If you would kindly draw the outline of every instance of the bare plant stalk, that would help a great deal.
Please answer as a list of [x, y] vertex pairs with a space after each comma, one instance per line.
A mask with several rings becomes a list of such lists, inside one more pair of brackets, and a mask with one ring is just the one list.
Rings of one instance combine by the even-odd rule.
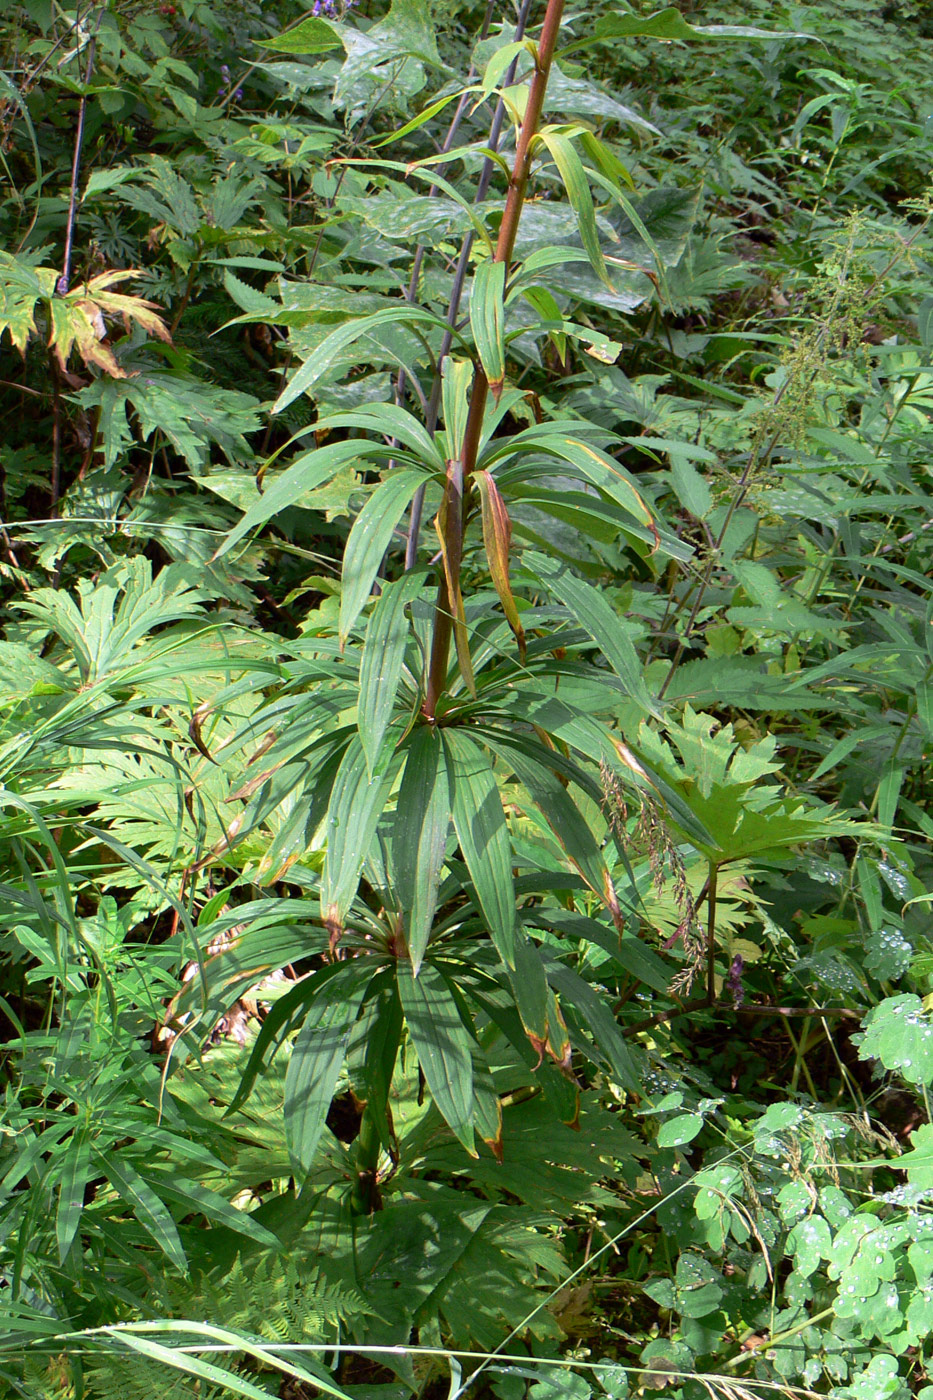
[[[60, 296], [67, 294], [70, 284], [78, 185], [86, 115], [87, 95], [83, 92], [80, 98], [74, 144], [63, 262], [63, 270], [55, 288]], [[83, 80], [85, 87], [89, 84], [94, 67], [97, 35], [106, 6], [100, 5], [94, 30], [88, 42], [87, 59]]]
[[715, 982], [715, 956], [716, 952], [715, 929], [717, 909], [718, 879], [718, 864], [710, 863], [707, 891], [707, 907], [708, 917], [706, 954], [707, 958], [706, 993], [709, 1005], [714, 1004], [716, 991]]
[[[530, 173], [534, 142], [541, 120], [549, 75], [561, 23], [564, 0], [548, 0], [541, 34], [535, 54], [535, 68], [531, 81], [493, 261], [508, 264], [512, 257]], [[489, 385], [481, 365], [476, 364], [467, 421], [457, 473], [449, 471], [444, 503], [439, 518], [444, 521], [444, 551], [448, 561], [456, 561], [456, 573], [451, 566], [451, 587], [459, 589], [459, 569], [470, 479], [476, 465]], [[438, 587], [431, 652], [423, 711], [428, 720], [435, 720], [438, 700], [445, 686], [454, 606], [445, 572]], [[461, 499], [455, 500], [452, 485], [454, 475]]]

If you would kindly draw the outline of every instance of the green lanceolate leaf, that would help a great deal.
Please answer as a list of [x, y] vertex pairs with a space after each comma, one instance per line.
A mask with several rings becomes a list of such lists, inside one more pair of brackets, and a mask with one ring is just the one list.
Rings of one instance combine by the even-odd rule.
[[474, 1038], [472, 1043], [473, 1093], [473, 1119], [475, 1130], [490, 1149], [497, 1160], [502, 1163], [504, 1155], [502, 1136], [502, 1108], [487, 1057], [480, 1043]]
[[386, 478], [369, 499], [351, 529], [344, 555], [340, 612], [340, 637], [345, 640], [369, 596], [384, 556], [400, 519], [418, 488], [426, 480], [422, 473], [408, 469], [397, 469]]
[[639, 538], [650, 539], [656, 547], [660, 537], [648, 506], [624, 469], [604, 452], [578, 437], [570, 436], [560, 424], [541, 425], [526, 430], [501, 443], [497, 442], [480, 464], [487, 468], [500, 459], [517, 458], [532, 450], [545, 453], [569, 464], [585, 480], [607, 494], [642, 527], [638, 532]]
[[382, 326], [402, 323], [427, 325], [445, 329], [445, 323], [434, 314], [422, 308], [400, 301], [398, 305], [380, 310], [369, 315], [352, 319], [329, 334], [304, 362], [275, 402], [272, 412], [279, 413], [298, 397], [314, 385], [348, 346], [365, 337], [372, 330]]
[[425, 725], [416, 731], [409, 745], [393, 828], [393, 848], [398, 890], [407, 919], [409, 953], [414, 974], [418, 974], [429, 938], [436, 909], [440, 874], [444, 861], [451, 816], [451, 804], [447, 770], [447, 754], [439, 734]]
[[[228, 1114], [236, 1112], [247, 1100], [263, 1067], [272, 1057], [296, 1022], [303, 1018], [303, 1008], [314, 1001], [336, 976], [340, 975], [344, 964], [333, 963], [302, 979], [276, 1000], [264, 1018], [236, 1092], [231, 1101]], [[328, 993], [324, 990], [325, 1000]]]
[[598, 645], [630, 695], [648, 712], [657, 715], [659, 711], [644, 683], [641, 662], [622, 622], [599, 592], [556, 560], [536, 553], [525, 553], [523, 563], [540, 582], [556, 594], [571, 612], [576, 622], [583, 627]]
[[351, 411], [329, 414], [315, 423], [316, 431], [323, 432], [346, 427], [361, 429], [365, 432], [393, 438], [408, 449], [427, 467], [433, 466], [441, 472], [444, 467], [444, 460], [433, 438], [412, 414], [393, 404], [381, 404], [363, 405]]
[[186, 1256], [173, 1218], [150, 1184], [124, 1159], [92, 1149], [92, 1157], [98, 1173], [105, 1176], [113, 1188], [132, 1210], [139, 1222], [173, 1263], [184, 1271], [187, 1267]]
[[265, 524], [275, 515], [293, 504], [299, 497], [329, 481], [343, 465], [359, 455], [358, 445], [350, 442], [332, 444], [303, 454], [283, 473], [275, 478], [258, 500], [253, 503], [238, 523], [226, 536], [214, 555], [215, 559], [221, 558], [247, 534]]
[[576, 1022], [590, 1036], [597, 1059], [601, 1060], [619, 1084], [629, 1091], [640, 1093], [642, 1086], [633, 1057], [620, 1032], [614, 1016], [606, 1000], [581, 977], [561, 963], [553, 961], [548, 964], [548, 978], [551, 985], [560, 996], [563, 1008], [569, 1019], [572, 1008]]
[[502, 393], [505, 372], [504, 299], [506, 272], [506, 263], [486, 260], [478, 265], [474, 275], [469, 305], [470, 320], [475, 344], [494, 399], [497, 403]]
[[409, 965], [398, 963], [399, 995], [413, 1046], [430, 1092], [440, 1113], [468, 1152], [475, 1156], [473, 1125], [474, 1100], [473, 1089], [473, 1035], [462, 1019], [459, 1007], [444, 976], [430, 964], [423, 965], [417, 979]]
[[548, 1040], [549, 989], [544, 965], [535, 945], [524, 933], [520, 932], [516, 935], [514, 966], [508, 973], [509, 980], [524, 1030], [539, 1060], [543, 1058]]
[[443, 365], [442, 401], [448, 459], [458, 459], [461, 455], [469, 409], [469, 391], [474, 372], [473, 362], [448, 356]]
[[409, 631], [404, 609], [418, 596], [423, 586], [424, 574], [417, 571], [411, 571], [398, 580], [384, 585], [369, 618], [361, 656], [358, 713], [358, 728], [368, 766], [371, 774], [393, 710], [403, 666], [405, 647]]
[[328, 983], [326, 994], [315, 998], [309, 1007], [292, 1049], [285, 1080], [284, 1118], [289, 1151], [301, 1170], [307, 1173], [312, 1167], [351, 1033], [367, 987], [376, 968], [363, 962], [343, 963], [341, 975]]
[[373, 1118], [381, 1141], [387, 1149], [398, 1145], [388, 1108], [391, 1084], [403, 1028], [403, 1019], [395, 977], [393, 975], [389, 992], [383, 991], [369, 1001], [370, 1014], [357, 1023], [357, 1032], [365, 1023], [366, 1033], [361, 1067], [357, 1073], [351, 1068], [351, 1079]]
[[179, 1180], [174, 1174], [170, 1185], [164, 1178], [159, 1180], [159, 1191], [167, 1200], [177, 1203], [187, 1216], [197, 1207], [209, 1222], [225, 1226], [229, 1229], [268, 1248], [274, 1248], [281, 1243], [276, 1235], [262, 1225], [252, 1212], [238, 1209], [217, 1192], [204, 1187], [188, 1178]]
[[509, 756], [518, 777], [541, 812], [557, 839], [568, 860], [618, 920], [619, 908], [607, 866], [594, 835], [570, 793], [556, 774], [547, 768], [545, 755], [538, 764], [518, 751], [510, 749]]
[[327, 848], [321, 884], [321, 901], [322, 913], [333, 939], [339, 937], [344, 918], [356, 893], [363, 863], [368, 853], [398, 766], [395, 756], [384, 750], [371, 776], [359, 737], [354, 737], [349, 744], [335, 779], [326, 821]]
[[552, 129], [546, 129], [540, 133], [540, 139], [547, 147], [559, 171], [569, 200], [576, 216], [583, 244], [592, 266], [602, 281], [612, 290], [612, 285], [603, 253], [599, 243], [594, 202], [585, 169], [569, 137], [562, 132]]
[[802, 31], [770, 31], [743, 25], [695, 25], [688, 23], [676, 7], [671, 6], [645, 18], [632, 14], [609, 15], [597, 21], [595, 28], [596, 38], [608, 43], [622, 37], [649, 37], [669, 41], [747, 38], [770, 40], [808, 37]]
[[83, 1210], [85, 1188], [91, 1176], [91, 1151], [90, 1134], [85, 1128], [72, 1135], [62, 1167], [58, 1209], [56, 1215], [56, 1232], [60, 1263], [64, 1262], [70, 1251], [76, 1235]]
[[270, 39], [262, 39], [254, 41], [260, 46], [279, 52], [298, 54], [314, 54], [341, 47], [341, 42], [333, 27], [321, 18], [307, 16], [280, 34]]
[[448, 770], [452, 787], [453, 815], [460, 846], [476, 891], [476, 895], [498, 952], [508, 966], [514, 966], [515, 897], [511, 866], [511, 843], [497, 782], [488, 756], [466, 735], [449, 727], [443, 735], [448, 757]]

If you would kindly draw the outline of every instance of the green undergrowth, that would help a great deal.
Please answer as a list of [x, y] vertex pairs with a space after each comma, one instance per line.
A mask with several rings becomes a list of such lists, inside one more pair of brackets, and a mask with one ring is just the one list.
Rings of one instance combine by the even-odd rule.
[[360, 1400], [615, 1400], [662, 1390], [681, 1400], [820, 1395], [846, 1400], [928, 1400], [933, 1301], [933, 973], [930, 754], [933, 747], [931, 154], [930, 17], [922, 3], [537, 6], [506, 12], [427, 0], [27, 3], [0, 16], [0, 592], [0, 1390], [27, 1400], [330, 1395]]

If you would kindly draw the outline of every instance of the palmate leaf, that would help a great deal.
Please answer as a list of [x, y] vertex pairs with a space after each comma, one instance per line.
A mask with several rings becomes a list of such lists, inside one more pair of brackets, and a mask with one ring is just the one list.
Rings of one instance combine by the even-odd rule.
[[25, 261], [4, 250], [0, 250], [0, 336], [5, 331], [9, 333], [13, 345], [24, 355], [29, 337], [36, 332], [35, 310], [38, 304], [49, 299], [53, 295], [57, 274], [54, 269], [32, 267]]
[[[695, 713], [688, 704], [682, 726], [668, 721], [667, 730], [679, 752], [679, 761], [662, 738], [645, 724], [640, 727], [636, 754], [628, 755], [651, 766], [651, 776], [641, 764], [641, 774], [663, 799], [669, 818], [711, 862], [718, 864], [763, 855], [817, 839], [843, 835], [860, 829], [856, 823], [805, 797], [785, 793], [780, 786], [762, 781], [781, 766], [773, 761], [777, 737], [772, 735], [745, 750], [735, 739], [732, 724], [718, 728], [714, 717]], [[701, 838], [692, 824], [697, 822], [706, 835]], [[684, 808], [690, 821], [684, 820]]]
[[159, 315], [156, 304], [145, 299], [111, 291], [114, 284], [140, 274], [134, 269], [103, 272], [67, 292], [64, 296], [56, 295], [48, 302], [50, 318], [50, 344], [63, 370], [74, 346], [85, 364], [97, 366], [113, 378], [125, 378], [128, 372], [120, 366], [108, 345], [105, 317], [121, 318], [127, 335], [136, 324], [150, 336], [166, 341], [171, 339], [168, 329]]
[[416, 1055], [434, 1102], [451, 1129], [470, 1154], [476, 1156], [474, 1144], [473, 1039], [472, 1028], [464, 1024], [460, 1008], [444, 975], [430, 963], [423, 964], [416, 978], [410, 965], [398, 963], [398, 984], [400, 1001]]
[[113, 566], [95, 580], [83, 579], [78, 582], [79, 603], [61, 589], [35, 589], [18, 607], [57, 634], [74, 655], [84, 685], [101, 680], [137, 658], [137, 648], [154, 628], [172, 621], [199, 615], [206, 595], [196, 584], [194, 571], [187, 565], [172, 563], [154, 576], [149, 560], [139, 554]]
[[[122, 361], [131, 376], [116, 380], [102, 376], [80, 390], [76, 397], [85, 409], [97, 409], [99, 440], [106, 468], [117, 462], [138, 440], [148, 441], [159, 431], [194, 472], [201, 474], [209, 463], [211, 444], [215, 442], [230, 462], [243, 463], [252, 457], [246, 438], [259, 427], [258, 400], [247, 394], [219, 387], [154, 365], [143, 354], [133, 354]], [[255, 492], [255, 478], [250, 474], [247, 479]]]
[[453, 817], [460, 846], [474, 885], [481, 910], [488, 921], [491, 935], [498, 952], [508, 966], [514, 966], [515, 899], [511, 865], [511, 844], [497, 781], [488, 758], [472, 739], [453, 728], [444, 729], [443, 741], [447, 751], [447, 767], [452, 789]]

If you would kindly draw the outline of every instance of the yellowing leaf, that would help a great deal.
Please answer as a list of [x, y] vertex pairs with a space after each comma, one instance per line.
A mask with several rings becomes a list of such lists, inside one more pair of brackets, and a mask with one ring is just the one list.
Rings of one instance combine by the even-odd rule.
[[127, 378], [107, 343], [107, 321], [119, 317], [128, 333], [136, 323], [150, 336], [169, 341], [170, 334], [155, 304], [142, 298], [110, 290], [114, 285], [137, 275], [134, 269], [110, 269], [60, 295], [57, 289], [59, 275], [55, 269], [44, 267], [33, 268], [9, 254], [0, 254], [0, 334], [7, 330], [15, 347], [23, 354], [30, 336], [37, 332], [36, 310], [42, 302], [48, 319], [49, 344], [63, 370], [74, 348], [86, 365], [95, 365], [113, 378]]

